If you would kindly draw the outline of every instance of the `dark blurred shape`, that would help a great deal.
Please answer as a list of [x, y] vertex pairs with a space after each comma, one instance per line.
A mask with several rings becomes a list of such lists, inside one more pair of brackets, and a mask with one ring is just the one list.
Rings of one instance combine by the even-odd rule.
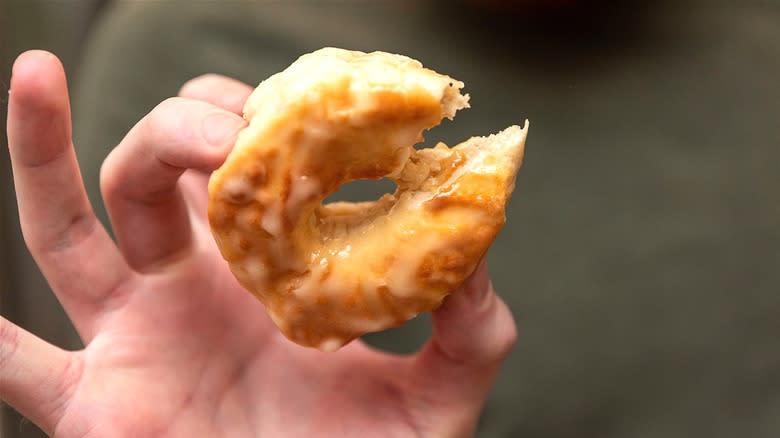
[[471, 43], [498, 52], [510, 50], [520, 56], [525, 67], [543, 69], [546, 75], [565, 74], [572, 63], [577, 62], [578, 67], [589, 69], [609, 68], [605, 63], [621, 62], [627, 51], [635, 50], [639, 47], [663, 44], [667, 37], [660, 32], [658, 21], [674, 11], [674, 6], [668, 0], [636, 0], [632, 1], [606, 0], [455, 0], [463, 7], [452, 7], [452, 1], [436, 0], [438, 19], [449, 23], [448, 30], [454, 33], [466, 33]]

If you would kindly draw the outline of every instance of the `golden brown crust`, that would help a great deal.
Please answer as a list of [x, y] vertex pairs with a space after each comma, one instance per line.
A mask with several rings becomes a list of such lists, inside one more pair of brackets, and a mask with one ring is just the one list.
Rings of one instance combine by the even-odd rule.
[[[219, 248], [238, 280], [264, 304], [284, 335], [300, 344], [331, 351], [363, 334], [395, 326], [420, 313], [434, 309], [471, 274], [504, 224], [504, 207], [514, 187], [515, 175], [521, 162], [526, 130], [516, 126], [489, 137], [475, 137], [451, 149], [441, 143], [437, 148], [414, 151], [413, 144], [422, 139], [421, 133], [467, 105], [467, 96], [460, 96], [461, 82], [426, 69], [410, 58], [378, 52], [368, 54], [328, 48], [303, 56], [290, 67], [260, 84], [248, 101], [244, 112], [249, 122], [223, 166], [212, 175], [209, 185], [209, 220]], [[321, 204], [324, 199], [344, 183], [358, 178], [393, 178], [399, 189], [374, 202]]]

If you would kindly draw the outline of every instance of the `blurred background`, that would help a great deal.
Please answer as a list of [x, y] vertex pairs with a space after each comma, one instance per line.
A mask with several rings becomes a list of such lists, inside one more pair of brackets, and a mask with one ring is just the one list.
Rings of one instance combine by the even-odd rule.
[[[487, 437], [780, 437], [780, 66], [780, 0], [609, 1], [605, 0], [229, 1], [0, 0], [0, 87], [7, 88], [12, 60], [25, 49], [44, 48], [60, 56], [71, 80], [75, 141], [87, 187], [102, 219], [106, 221], [97, 190], [98, 165], [137, 120], [191, 77], [208, 72], [223, 73], [252, 84], [285, 67], [301, 54], [325, 46], [404, 53], [465, 82], [473, 107], [428, 134], [428, 144], [440, 140], [453, 144], [472, 135], [485, 135], [529, 118], [531, 125], [526, 157], [504, 229], [488, 256], [496, 289], [508, 302], [520, 326], [520, 338], [491, 395], [477, 435]], [[8, 156], [0, 153], [0, 314], [45, 339], [70, 350], [82, 345], [24, 247], [19, 228]], [[404, 328], [368, 337], [369, 342], [394, 351], [411, 352], [429, 335], [428, 319], [422, 316]], [[44, 436], [9, 407], [1, 405], [0, 436], [14, 438]], [[344, 198], [369, 197], [382, 187], [358, 184], [341, 194]], [[3, 91], [0, 108], [5, 126], [6, 97]]]

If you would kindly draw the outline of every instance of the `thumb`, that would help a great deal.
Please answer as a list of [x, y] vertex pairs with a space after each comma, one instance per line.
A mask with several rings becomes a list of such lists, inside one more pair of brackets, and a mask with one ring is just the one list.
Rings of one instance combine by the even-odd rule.
[[502, 363], [515, 343], [517, 330], [510, 310], [495, 292], [488, 277], [486, 264], [484, 260], [460, 289], [446, 298], [442, 306], [433, 313], [433, 336], [413, 360], [413, 382], [421, 397], [432, 405], [446, 408], [445, 425], [447, 433], [440, 436], [469, 436], [475, 430], [479, 416]]
[[484, 258], [475, 271], [459, 290], [447, 297], [442, 306], [433, 313], [433, 337], [431, 342], [436, 344], [441, 353], [452, 361], [462, 364], [470, 364], [477, 366], [502, 362], [513, 346], [518, 335], [514, 319], [507, 305], [496, 293], [489, 279], [486, 260]]
[[488, 276], [486, 261], [484, 259], [461, 288], [446, 298], [442, 306], [433, 312], [433, 336], [417, 357], [419, 372], [423, 374], [431, 373], [440, 380], [444, 379], [452, 384], [471, 386], [478, 383], [484, 386], [483, 390], [487, 393], [503, 361], [511, 350], [517, 338], [517, 329], [512, 314], [505, 302], [498, 296], [493, 288]]

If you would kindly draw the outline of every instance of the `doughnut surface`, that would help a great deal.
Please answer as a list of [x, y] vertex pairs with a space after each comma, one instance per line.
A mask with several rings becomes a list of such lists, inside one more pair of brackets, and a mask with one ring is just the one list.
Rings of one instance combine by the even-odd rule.
[[[460, 94], [463, 83], [423, 67], [412, 58], [380, 52], [367, 53], [327, 48], [303, 56], [285, 70], [260, 83], [243, 109], [249, 124], [239, 135], [233, 151], [209, 180], [209, 221], [219, 249], [239, 282], [262, 302], [283, 334], [296, 343], [331, 352], [363, 334], [396, 326], [423, 312], [437, 308], [445, 296], [455, 290], [473, 271], [504, 224], [504, 208], [514, 188], [515, 175], [521, 163], [527, 127], [512, 126], [490, 137], [474, 137], [451, 149], [441, 143], [434, 148], [415, 150], [413, 145], [423, 139], [421, 133], [468, 106], [468, 97]], [[394, 181], [398, 190], [374, 202], [321, 204], [344, 183], [358, 179], [378, 179], [386, 176]]]

